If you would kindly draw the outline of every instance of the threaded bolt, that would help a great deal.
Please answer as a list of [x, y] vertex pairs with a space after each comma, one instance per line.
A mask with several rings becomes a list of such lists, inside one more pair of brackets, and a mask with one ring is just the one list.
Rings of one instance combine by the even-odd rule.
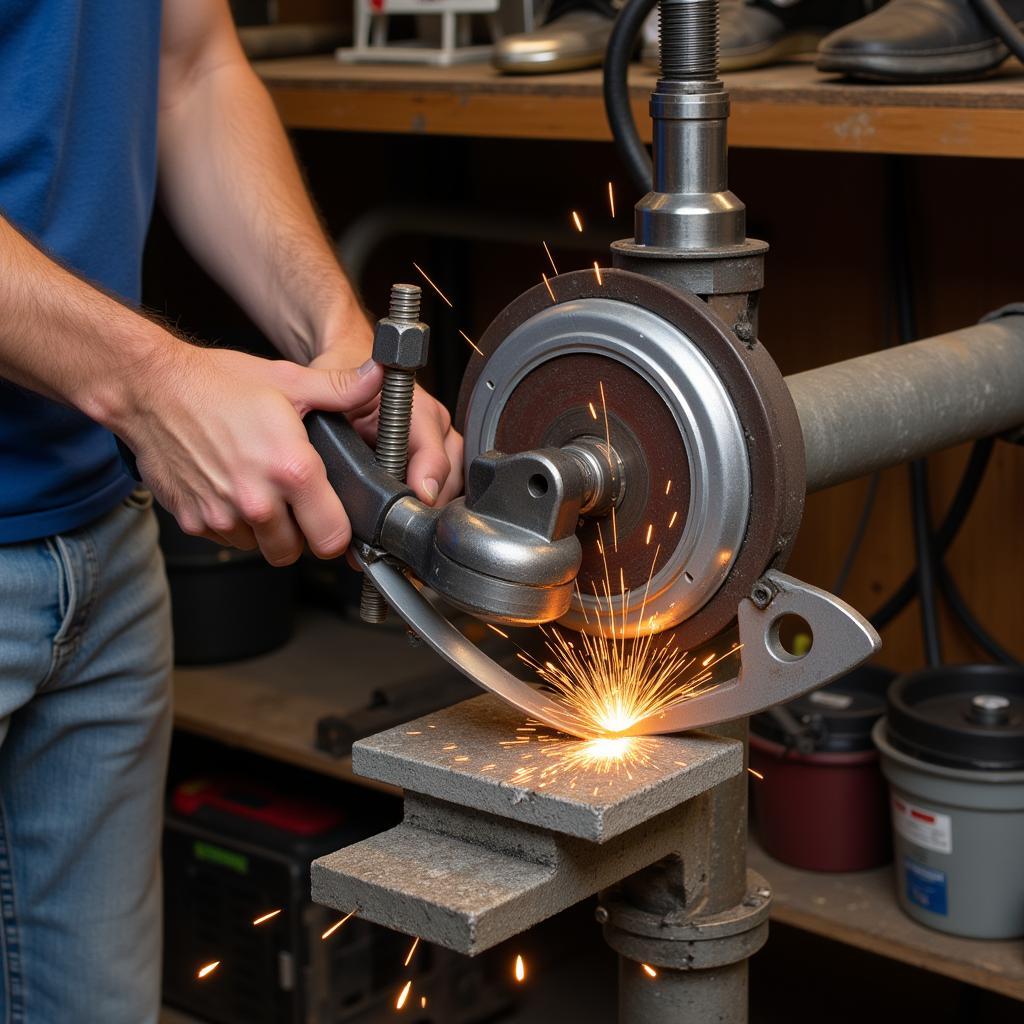
[[419, 321], [421, 297], [421, 289], [419, 285], [397, 283], [392, 286], [389, 305], [389, 317], [394, 320], [407, 323], [415, 323]]
[[659, 0], [660, 77], [665, 80], [678, 81], [703, 81], [716, 80], [718, 73], [719, 41], [718, 37], [719, 19], [719, 0]]
[[[377, 463], [391, 475], [405, 481], [408, 463], [409, 436], [415, 385], [415, 372], [401, 367], [385, 367], [378, 414], [378, 432], [375, 454]], [[416, 324], [420, 319], [421, 287], [410, 284], [394, 284], [391, 289], [389, 307], [389, 319], [401, 323]], [[377, 624], [386, 620], [388, 609], [387, 602], [369, 579], [364, 577], [360, 601], [360, 617], [364, 622]]]

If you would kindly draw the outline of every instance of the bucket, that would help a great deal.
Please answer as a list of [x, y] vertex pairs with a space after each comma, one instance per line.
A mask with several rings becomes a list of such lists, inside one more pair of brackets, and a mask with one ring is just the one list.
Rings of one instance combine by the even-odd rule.
[[184, 534], [169, 513], [157, 506], [160, 536], [171, 593], [175, 665], [210, 665], [257, 656], [282, 646], [291, 636], [293, 621], [295, 567], [277, 568], [270, 566], [259, 553], [227, 548], [207, 539]]
[[873, 735], [882, 756], [882, 770], [890, 782], [897, 893], [901, 908], [914, 920], [941, 931], [972, 938], [1009, 939], [1024, 936], [1024, 671], [1000, 665], [936, 667], [899, 678], [890, 689], [887, 716], [876, 724]]
[[894, 674], [880, 668], [866, 665], [827, 687], [785, 705], [785, 715], [776, 711], [755, 716], [751, 721], [750, 766], [765, 777], [752, 788], [756, 832], [765, 851], [783, 863], [808, 870], [839, 872], [866, 870], [888, 862], [891, 852], [886, 785], [879, 767], [879, 756], [871, 738], [871, 728], [885, 712], [885, 691]]

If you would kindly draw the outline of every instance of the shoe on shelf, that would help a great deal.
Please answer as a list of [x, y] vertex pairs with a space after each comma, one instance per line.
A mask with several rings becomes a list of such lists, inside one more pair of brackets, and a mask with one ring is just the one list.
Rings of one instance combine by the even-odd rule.
[[746, 69], [774, 64], [801, 53], [813, 53], [822, 39], [834, 30], [862, 18], [879, 4], [870, 0], [744, 0], [725, 0], [720, 7], [720, 69], [725, 72]]
[[[822, 39], [835, 29], [861, 18], [885, 0], [721, 0], [719, 36], [720, 47], [719, 70], [726, 72], [742, 70], [774, 64], [801, 53], [814, 53]], [[658, 63], [657, 32], [655, 27], [652, 40], [645, 35], [643, 63], [654, 66]]]
[[[871, 80], [898, 83], [917, 82], [952, 82], [976, 79], [996, 68], [1008, 56], [1008, 50], [984, 23], [970, 0], [891, 0], [885, 6], [856, 22], [834, 32], [821, 42], [817, 65], [818, 70]], [[1007, 14], [1024, 27], [1024, 0], [1002, 0]]]
[[543, 26], [533, 31], [505, 36], [496, 43], [493, 50], [492, 63], [501, 72], [519, 74], [538, 74], [598, 67], [602, 64], [609, 37], [615, 20], [616, 11], [608, 0], [554, 0]]

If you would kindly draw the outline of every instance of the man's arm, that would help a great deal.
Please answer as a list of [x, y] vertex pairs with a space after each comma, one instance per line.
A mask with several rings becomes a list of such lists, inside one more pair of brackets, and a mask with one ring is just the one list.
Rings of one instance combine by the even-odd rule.
[[243, 548], [259, 547], [272, 564], [286, 564], [298, 558], [305, 538], [318, 556], [334, 557], [346, 548], [351, 530], [340, 500], [327, 481], [323, 465], [307, 438], [300, 418], [312, 408], [354, 413], [367, 405], [380, 388], [381, 370], [373, 363], [349, 372], [310, 369], [283, 361], [272, 362], [239, 353], [193, 346], [74, 276], [42, 253], [0, 216], [0, 377], [77, 408], [121, 436], [136, 453], [143, 478], [187, 533], [212, 537]]
[[[160, 83], [160, 177], [163, 202], [180, 236], [213, 276], [225, 286], [272, 341], [293, 360], [334, 368], [358, 364], [370, 354], [371, 332], [365, 316], [319, 225], [273, 103], [242, 52], [226, 0], [165, 0]], [[444, 407], [420, 389], [415, 396], [409, 483], [424, 501], [446, 500], [460, 491], [462, 446]], [[372, 438], [376, 416], [356, 417], [356, 425]]]

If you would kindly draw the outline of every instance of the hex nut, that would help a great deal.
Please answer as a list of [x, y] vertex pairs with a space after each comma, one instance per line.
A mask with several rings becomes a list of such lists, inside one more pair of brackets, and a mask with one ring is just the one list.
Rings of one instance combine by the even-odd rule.
[[385, 367], [412, 370], [418, 370], [426, 365], [429, 351], [429, 327], [422, 323], [404, 323], [387, 318], [378, 321], [375, 329], [373, 349], [373, 359]]

